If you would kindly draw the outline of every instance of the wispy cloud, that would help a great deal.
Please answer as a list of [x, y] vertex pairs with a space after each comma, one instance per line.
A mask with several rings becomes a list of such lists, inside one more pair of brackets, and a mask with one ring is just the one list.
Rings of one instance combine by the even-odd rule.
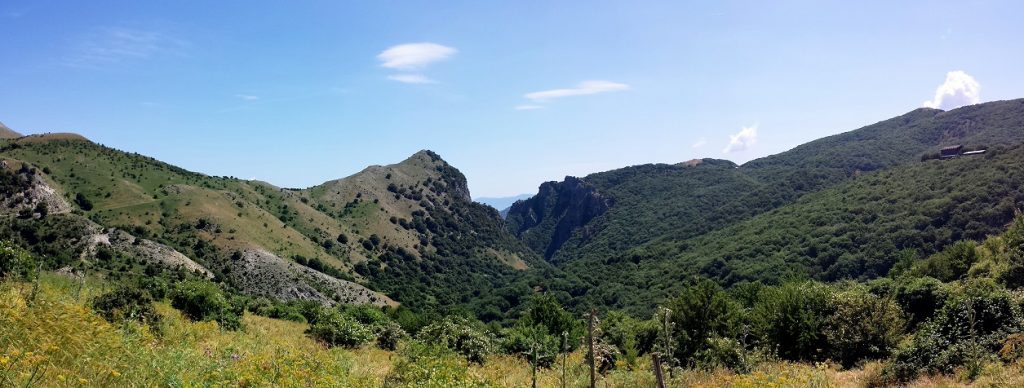
[[533, 110], [542, 109], [545, 107], [538, 105], [533, 105], [525, 104], [523, 105], [519, 105], [514, 107], [515, 110]]
[[119, 27], [106, 27], [98, 29], [83, 37], [75, 44], [65, 62], [67, 65], [79, 67], [93, 67], [109, 65], [132, 61], [139, 61], [165, 55], [183, 55], [190, 45], [188, 41], [160, 32]]
[[420, 69], [428, 65], [448, 58], [457, 53], [456, 49], [451, 47], [429, 42], [413, 43], [396, 45], [389, 48], [378, 54], [377, 58], [382, 62], [381, 66], [388, 68], [403, 70], [407, 70]]
[[945, 110], [954, 109], [963, 106], [976, 104], [981, 101], [980, 94], [981, 86], [972, 76], [963, 71], [956, 70], [948, 72], [944, 83], [937, 88], [935, 92], [934, 98], [923, 103], [924, 107], [941, 109]]
[[700, 138], [699, 140], [694, 143], [691, 147], [691, 148], [696, 149], [704, 147], [707, 143], [707, 142], [706, 138]]
[[743, 127], [740, 132], [734, 135], [730, 135], [730, 142], [723, 151], [723, 153], [732, 153], [747, 150], [757, 142], [758, 134], [758, 125], [747, 127]]
[[590, 80], [581, 82], [575, 87], [571, 88], [555, 89], [528, 93], [524, 95], [525, 98], [536, 101], [543, 101], [558, 98], [586, 95], [627, 90], [630, 88], [628, 85], [611, 81], [597, 80]]
[[247, 101], [255, 101], [260, 99], [260, 97], [255, 95], [247, 94], [236, 94], [235, 97]]
[[434, 84], [438, 82], [425, 76], [420, 74], [395, 74], [387, 77], [388, 79], [404, 83], [413, 84]]

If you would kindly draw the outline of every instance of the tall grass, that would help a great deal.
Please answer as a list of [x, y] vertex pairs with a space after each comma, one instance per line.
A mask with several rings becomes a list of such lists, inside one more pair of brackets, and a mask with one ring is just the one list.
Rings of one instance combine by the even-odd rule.
[[[469, 363], [452, 353], [433, 353], [405, 344], [396, 353], [369, 346], [358, 349], [326, 348], [303, 334], [308, 325], [248, 315], [244, 316], [245, 331], [222, 331], [215, 322], [191, 322], [165, 303], [157, 303], [157, 311], [165, 317], [159, 333], [136, 323], [110, 324], [90, 310], [89, 301], [106, 290], [104, 284], [93, 280], [84, 283], [52, 274], [42, 274], [34, 304], [27, 303], [32, 283], [0, 282], [0, 386], [314, 386], [367, 387], [396, 386], [439, 387], [460, 386], [529, 387], [532, 378], [530, 365], [520, 357], [492, 354], [483, 365]], [[859, 369], [843, 370], [834, 365], [767, 362], [754, 367], [751, 373], [736, 374], [726, 370], [677, 370], [668, 386], [788, 387], [868, 386], [882, 367], [876, 362]], [[537, 377], [538, 387], [587, 387], [589, 376], [582, 350], [568, 355], [564, 382], [559, 362], [554, 368], [540, 370]], [[598, 380], [598, 387], [647, 387], [655, 385], [649, 357], [640, 358], [632, 370], [623, 362]], [[1006, 364], [996, 362], [984, 365], [974, 384], [985, 386], [1019, 386], [1024, 383], [1024, 360]], [[909, 385], [923, 387], [964, 385], [969, 381], [964, 373], [945, 376], [924, 377]]]

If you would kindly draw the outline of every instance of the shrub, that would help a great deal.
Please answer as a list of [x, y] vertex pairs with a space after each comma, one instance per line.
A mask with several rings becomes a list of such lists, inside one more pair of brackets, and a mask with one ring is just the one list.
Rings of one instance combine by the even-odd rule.
[[677, 359], [684, 362], [692, 363], [694, 355], [707, 347], [709, 339], [717, 337], [730, 337], [736, 333], [738, 325], [739, 311], [738, 307], [718, 285], [711, 280], [703, 279], [683, 290], [680, 296], [670, 301], [667, 306], [671, 310], [670, 321], [674, 326], [673, 332], [676, 345], [673, 356]]
[[376, 345], [381, 349], [393, 351], [397, 349], [399, 342], [409, 337], [408, 335], [397, 322], [389, 321], [379, 325], [376, 331]]
[[233, 306], [216, 285], [208, 281], [196, 280], [191, 280], [178, 283], [171, 295], [171, 303], [174, 308], [181, 310], [186, 317], [195, 321], [216, 321], [224, 330], [237, 330], [242, 328], [240, 313], [238, 306]]
[[374, 339], [373, 331], [367, 326], [360, 323], [351, 317], [335, 312], [331, 312], [317, 320], [306, 332], [312, 338], [322, 342], [329, 346], [334, 347], [357, 348], [365, 344]]
[[705, 343], [698, 352], [693, 355], [693, 363], [696, 367], [707, 370], [713, 370], [721, 368], [729, 369], [738, 373], [747, 373], [753, 368], [752, 364], [753, 360], [747, 355], [748, 351], [744, 347], [739, 341], [733, 338], [713, 337], [705, 340]]
[[75, 197], [75, 202], [82, 210], [87, 211], [92, 210], [93, 206], [92, 202], [81, 193], [77, 193]]
[[473, 326], [465, 318], [449, 316], [440, 321], [431, 324], [421, 329], [417, 336], [417, 340], [429, 345], [444, 347], [456, 352], [471, 362], [482, 364], [492, 348], [492, 339], [483, 331]]
[[905, 321], [901, 310], [891, 299], [882, 298], [862, 290], [855, 289], [838, 293], [832, 296], [831, 301], [834, 311], [832, 315], [827, 318], [824, 331], [833, 359], [841, 363], [846, 367], [851, 367], [856, 363], [866, 359], [876, 359], [888, 357], [895, 348], [903, 331]]
[[139, 279], [138, 283], [138, 287], [146, 292], [155, 300], [162, 300], [166, 298], [170, 292], [170, 285], [168, 281], [162, 277], [148, 276]]
[[153, 299], [147, 291], [134, 287], [123, 286], [98, 297], [92, 303], [93, 309], [102, 317], [110, 323], [119, 323], [127, 321], [133, 321], [147, 324], [153, 327], [158, 327], [161, 320], [153, 305]]
[[901, 280], [895, 290], [895, 299], [899, 306], [908, 316], [908, 328], [912, 329], [934, 316], [935, 312], [942, 307], [946, 300], [947, 294], [944, 284], [936, 279], [928, 277]]
[[547, 329], [542, 326], [531, 326], [520, 324], [503, 332], [500, 343], [500, 348], [503, 353], [520, 356], [524, 358], [529, 362], [539, 367], [547, 368], [551, 366], [560, 352], [560, 338], [547, 334]]
[[401, 357], [385, 378], [383, 386], [436, 387], [472, 387], [487, 386], [484, 381], [478, 381], [468, 373], [467, 365], [451, 350], [446, 347], [413, 342], [401, 352]]
[[790, 282], [779, 286], [765, 289], [752, 310], [752, 318], [755, 329], [763, 345], [775, 350], [780, 357], [789, 360], [819, 360], [825, 357], [824, 351], [827, 347], [827, 340], [823, 330], [827, 319], [832, 313], [832, 309], [829, 305], [829, 295], [833, 291], [823, 284], [811, 282]]
[[0, 278], [28, 279], [34, 276], [37, 268], [36, 262], [28, 252], [20, 248], [9, 242], [4, 241], [0, 241]]
[[344, 314], [349, 316], [359, 322], [365, 325], [374, 326], [383, 324], [388, 321], [387, 315], [379, 308], [372, 305], [365, 304], [363, 305], [355, 305], [347, 306], [342, 310]]
[[943, 250], [943, 251], [929, 257], [917, 271], [921, 275], [933, 277], [943, 281], [952, 281], [965, 277], [973, 264], [978, 260], [979, 256], [976, 249], [977, 245], [971, 241], [960, 241]]
[[640, 321], [622, 312], [613, 311], [608, 313], [600, 323], [601, 334], [604, 340], [615, 346], [626, 356], [633, 352], [639, 355], [649, 353], [653, 348], [658, 336], [658, 323], [653, 320]]
[[989, 356], [1002, 348], [1007, 337], [1019, 330], [1022, 320], [1019, 308], [1014, 302], [1009, 292], [987, 279], [968, 281], [959, 292], [954, 292], [934, 318], [922, 325], [909, 346], [897, 352], [892, 363], [882, 374], [895, 381], [909, 381], [922, 372], [939, 373], [950, 373], [958, 367], [968, 365], [978, 366], [985, 355]]
[[574, 350], [580, 342], [584, 334], [584, 329], [582, 321], [574, 317], [572, 313], [565, 311], [555, 297], [551, 294], [540, 294], [532, 297], [516, 325], [537, 327], [546, 335], [555, 338], [557, 345], [556, 351], [562, 351], [566, 352]]

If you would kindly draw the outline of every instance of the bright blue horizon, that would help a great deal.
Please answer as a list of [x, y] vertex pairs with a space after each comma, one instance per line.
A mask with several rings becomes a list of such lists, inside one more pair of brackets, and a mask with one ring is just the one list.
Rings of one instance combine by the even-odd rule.
[[[927, 101], [944, 108], [978, 102], [1024, 97], [1020, 67], [1024, 60], [1019, 20], [1024, 4], [1012, 1], [958, 2], [713, 2], [472, 2], [306, 2], [284, 6], [274, 2], [94, 3], [14, 0], [0, 4], [2, 66], [0, 70], [0, 121], [21, 132], [77, 132], [108, 146], [140, 153], [204, 174], [255, 178], [288, 187], [306, 187], [354, 173], [368, 165], [394, 163], [421, 149], [432, 149], [466, 174], [474, 197], [499, 197], [534, 192], [540, 182], [643, 163], [675, 163], [703, 156], [742, 162], [783, 151], [810, 140], [853, 129], [911, 111]], [[935, 96], [941, 84], [948, 93], [943, 99]]]

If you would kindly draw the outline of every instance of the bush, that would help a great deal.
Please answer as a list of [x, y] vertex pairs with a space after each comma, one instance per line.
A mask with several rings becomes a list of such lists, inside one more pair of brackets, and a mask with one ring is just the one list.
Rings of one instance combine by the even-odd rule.
[[613, 311], [608, 313], [600, 323], [600, 329], [604, 340], [618, 348], [624, 357], [638, 356], [649, 353], [653, 348], [657, 339], [659, 327], [656, 321], [652, 320], [641, 321], [621, 312]]
[[77, 193], [75, 197], [75, 202], [82, 210], [87, 211], [92, 210], [93, 206], [92, 202], [81, 193]]
[[93, 309], [102, 317], [110, 323], [120, 323], [128, 321], [132, 321], [150, 325], [152, 327], [159, 327], [161, 316], [156, 311], [153, 305], [153, 299], [147, 291], [134, 287], [123, 286], [98, 297], [92, 303]]
[[195, 280], [178, 283], [171, 295], [171, 303], [173, 307], [181, 311], [188, 318], [195, 321], [216, 321], [224, 330], [237, 330], [242, 328], [241, 318], [238, 306], [233, 306], [216, 285], [207, 281]]
[[908, 329], [914, 329], [921, 323], [933, 317], [936, 311], [944, 305], [947, 297], [947, 293], [944, 284], [935, 278], [925, 277], [924, 278], [902, 279], [895, 289], [895, 299], [899, 306], [908, 316]]
[[332, 312], [319, 318], [306, 332], [312, 338], [333, 347], [358, 348], [374, 339], [373, 331], [367, 326], [360, 323], [347, 315], [343, 315], [337, 312]]
[[168, 281], [162, 277], [148, 276], [139, 279], [138, 284], [139, 288], [145, 291], [155, 300], [164, 300], [170, 292], [170, 285]]
[[959, 241], [943, 250], [943, 251], [929, 257], [917, 271], [921, 275], [933, 277], [943, 281], [952, 281], [965, 277], [973, 264], [978, 260], [979, 256], [976, 249], [978, 245], [972, 241]]
[[698, 352], [707, 348], [710, 339], [717, 337], [731, 337], [735, 335], [738, 327], [739, 310], [737, 304], [730, 299], [720, 286], [710, 280], [702, 279], [682, 291], [681, 295], [668, 303], [668, 307], [671, 311], [670, 316], [670, 321], [674, 326], [673, 335], [676, 346], [673, 356], [680, 361], [692, 364], [694, 355]]
[[9, 242], [4, 241], [0, 241], [0, 278], [28, 279], [34, 277], [36, 272], [37, 266], [36, 262], [30, 254], [26, 251]]
[[473, 326], [465, 318], [449, 316], [438, 322], [428, 325], [420, 330], [417, 336], [417, 340], [429, 345], [447, 348], [461, 355], [469, 361], [482, 364], [492, 348], [492, 340], [484, 331]]
[[835, 312], [826, 320], [825, 333], [832, 358], [847, 367], [866, 359], [878, 359], [888, 357], [895, 348], [905, 327], [903, 313], [892, 299], [882, 298], [862, 290], [849, 290], [832, 295], [831, 303]]
[[763, 345], [776, 351], [780, 357], [789, 360], [823, 360], [826, 355], [824, 351], [827, 347], [827, 339], [824, 333], [827, 318], [832, 315], [833, 309], [829, 306], [831, 289], [823, 284], [811, 282], [791, 282], [778, 287], [768, 288], [764, 290], [752, 309], [752, 318], [755, 329]]
[[381, 324], [377, 327], [376, 340], [376, 345], [381, 349], [393, 351], [397, 349], [399, 342], [409, 337], [408, 335], [397, 322], [389, 321], [388, 322]]
[[560, 338], [548, 334], [547, 329], [542, 326], [530, 326], [520, 324], [503, 332], [500, 344], [501, 351], [507, 354], [520, 356], [538, 367], [547, 368], [551, 366], [560, 352]]
[[468, 373], [467, 365], [451, 350], [446, 347], [413, 342], [401, 352], [401, 357], [385, 378], [383, 386], [436, 387], [473, 387], [486, 386], [485, 381], [478, 381]]
[[937, 373], [949, 373], [964, 365], [978, 365], [983, 357], [988, 357], [1002, 348], [1007, 337], [1020, 330], [1022, 322], [1020, 309], [1014, 302], [1009, 292], [988, 279], [971, 280], [954, 292], [932, 320], [923, 324], [908, 347], [897, 352], [892, 363], [883, 373], [894, 381], [910, 381], [922, 372]]
[[748, 350], [737, 340], [733, 338], [714, 337], [706, 339], [705, 343], [698, 352], [693, 355], [693, 363], [696, 367], [707, 370], [713, 370], [721, 368], [725, 368], [740, 373], [748, 373], [753, 367], [753, 363], [755, 360], [748, 356]]
[[363, 305], [356, 305], [346, 306], [341, 310], [344, 314], [349, 316], [362, 324], [372, 326], [383, 324], [388, 321], [387, 315], [379, 308], [372, 305], [365, 304]]

